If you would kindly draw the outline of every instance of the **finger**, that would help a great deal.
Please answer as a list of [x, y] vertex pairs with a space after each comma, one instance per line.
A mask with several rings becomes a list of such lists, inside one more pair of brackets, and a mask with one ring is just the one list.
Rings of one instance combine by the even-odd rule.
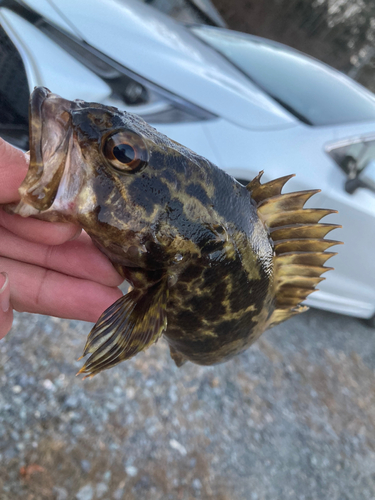
[[111, 287], [120, 285], [123, 279], [115, 270], [110, 262], [94, 245], [88, 235], [84, 233], [76, 240], [65, 243], [61, 245], [50, 246], [39, 243], [28, 242], [17, 236], [5, 229], [0, 227], [0, 256], [5, 257], [18, 261], [36, 265], [42, 267], [75, 277], [91, 280]]
[[1, 138], [0, 139], [0, 203], [7, 203], [15, 201], [19, 199], [18, 189], [26, 175], [28, 168], [28, 160], [26, 154], [15, 148]]
[[0, 226], [4, 227], [13, 233], [22, 236], [25, 240], [34, 241], [50, 245], [59, 245], [76, 237], [80, 234], [81, 230], [78, 226], [68, 223], [53, 223], [30, 218], [24, 218], [18, 215], [13, 215], [7, 214], [4, 210], [0, 208]]
[[0, 340], [8, 333], [11, 328], [13, 321], [13, 310], [10, 304], [10, 282], [8, 274], [4, 272], [0, 272]]
[[36, 313], [64, 318], [96, 322], [102, 312], [123, 295], [118, 288], [109, 287], [90, 281], [69, 276], [39, 267], [14, 261], [9, 259], [0, 258], [0, 269], [6, 269], [10, 279], [10, 295], [13, 308], [18, 311]]

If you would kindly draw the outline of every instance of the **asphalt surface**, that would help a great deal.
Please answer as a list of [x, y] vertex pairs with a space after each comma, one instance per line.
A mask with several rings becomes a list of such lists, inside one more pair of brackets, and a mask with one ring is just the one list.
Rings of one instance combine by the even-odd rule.
[[0, 344], [0, 500], [103, 500], [194, 499], [236, 500], [314, 499], [347, 500], [375, 499], [375, 332], [356, 319], [312, 310], [269, 331], [248, 351], [226, 364], [207, 368], [188, 363], [178, 370], [170, 358], [166, 342], [162, 340], [147, 351], [111, 370], [85, 381], [75, 375], [82, 362], [75, 361], [81, 354], [90, 324], [26, 314], [17, 315], [13, 330]]

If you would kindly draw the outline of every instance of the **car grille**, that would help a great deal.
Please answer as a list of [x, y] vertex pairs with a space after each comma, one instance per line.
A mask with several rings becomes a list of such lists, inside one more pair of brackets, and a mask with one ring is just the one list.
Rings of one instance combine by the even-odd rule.
[[0, 136], [7, 140], [16, 146], [26, 150], [28, 149], [28, 110], [29, 90], [27, 78], [24, 66], [22, 59], [15, 46], [10, 39], [4, 29], [0, 25], [0, 132]]

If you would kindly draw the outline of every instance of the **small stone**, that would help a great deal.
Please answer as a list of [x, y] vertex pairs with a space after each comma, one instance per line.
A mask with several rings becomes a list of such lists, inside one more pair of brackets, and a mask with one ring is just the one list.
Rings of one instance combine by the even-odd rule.
[[67, 500], [68, 498], [68, 492], [65, 488], [61, 487], [56, 487], [56, 485], [53, 489], [53, 491], [55, 494], [55, 500]]
[[80, 424], [74, 424], [71, 429], [72, 433], [76, 436], [78, 436], [84, 433], [85, 431], [85, 426]]
[[171, 386], [168, 392], [169, 399], [170, 399], [173, 404], [177, 402], [178, 398], [178, 397], [176, 393], [177, 389], [177, 387], [173, 385], [174, 386]]
[[20, 384], [23, 388], [24, 387], [28, 385], [28, 376], [25, 374], [21, 374], [19, 381], [19, 386]]
[[133, 424], [134, 420], [134, 416], [133, 414], [129, 414], [126, 418], [126, 424], [129, 425]]
[[112, 472], [111, 474], [111, 470], [110, 472], [109, 470], [105, 472], [103, 476], [103, 480], [106, 482], [109, 482], [111, 478]]
[[13, 393], [17, 394], [21, 392], [22, 391], [22, 387], [20, 385], [16, 385], [12, 387], [12, 389]]
[[58, 387], [62, 388], [64, 386], [64, 382], [65, 376], [64, 374], [60, 374], [53, 382], [56, 387]]
[[98, 483], [96, 487], [96, 494], [98, 498], [102, 498], [104, 494], [108, 491], [108, 485], [103, 482], [99, 483]]
[[79, 420], [79, 413], [78, 413], [74, 411], [69, 411], [67, 414], [68, 419], [73, 420]]
[[138, 469], [136, 467], [132, 466], [127, 466], [126, 469], [126, 473], [131, 477], [135, 477], [138, 473]]
[[44, 385], [42, 386], [48, 390], [53, 391], [55, 390], [55, 386], [51, 380], [49, 379], [45, 379], [42, 384]]
[[4, 456], [5, 460], [8, 461], [12, 460], [13, 458], [17, 456], [17, 453], [15, 449], [11, 447], [6, 450], [5, 449]]
[[111, 412], [115, 411], [117, 409], [117, 405], [115, 403], [111, 402], [107, 402], [105, 405], [107, 409]]
[[69, 396], [65, 401], [64, 406], [67, 408], [76, 408], [78, 404], [78, 402], [77, 398], [73, 396]]
[[175, 439], [171, 439], [169, 443], [172, 448], [178, 451], [182, 456], [186, 456], [187, 455], [187, 451], [185, 447]]
[[20, 438], [19, 433], [17, 431], [13, 430], [10, 434], [12, 438], [14, 441], [18, 441]]
[[114, 492], [113, 497], [114, 500], [123, 500], [124, 488], [125, 487], [120, 487]]
[[91, 470], [91, 463], [87, 460], [81, 460], [81, 462], [80, 462], [82, 470], [87, 473]]
[[200, 480], [197, 478], [192, 481], [192, 485], [194, 489], [201, 489], [202, 485]]
[[216, 388], [219, 387], [220, 383], [220, 379], [217, 377], [213, 377], [210, 382], [210, 384], [212, 388]]
[[91, 484], [88, 484], [86, 485], [80, 489], [76, 495], [77, 500], [92, 500], [94, 495], [93, 486], [92, 488]]
[[130, 387], [126, 389], [126, 395], [128, 399], [134, 399], [135, 395], [135, 389], [132, 387]]

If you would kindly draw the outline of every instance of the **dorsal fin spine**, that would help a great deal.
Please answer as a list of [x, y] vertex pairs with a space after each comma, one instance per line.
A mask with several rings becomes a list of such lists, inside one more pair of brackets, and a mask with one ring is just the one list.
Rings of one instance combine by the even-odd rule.
[[309, 309], [301, 304], [312, 292], [316, 291], [315, 286], [324, 279], [321, 275], [334, 268], [324, 266], [325, 262], [336, 254], [335, 252], [325, 252], [328, 248], [342, 242], [323, 239], [327, 234], [334, 229], [342, 227], [336, 224], [326, 224], [318, 222], [326, 216], [338, 212], [330, 209], [304, 209], [305, 202], [321, 190], [313, 190], [294, 192], [285, 194], [281, 193], [283, 187], [294, 175], [285, 176], [263, 184], [260, 182], [263, 172], [260, 172], [246, 187], [257, 204], [258, 215], [263, 222], [274, 244], [275, 257], [274, 264], [276, 307], [269, 321], [269, 326], [273, 326], [292, 316]]

